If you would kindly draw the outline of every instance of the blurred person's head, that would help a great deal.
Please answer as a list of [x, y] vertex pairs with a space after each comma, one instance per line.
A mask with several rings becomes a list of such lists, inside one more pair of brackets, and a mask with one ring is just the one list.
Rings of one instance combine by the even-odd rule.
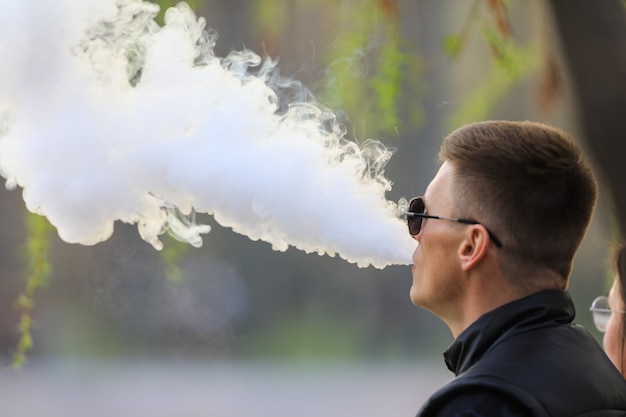
[[[419, 218], [421, 227], [411, 232], [419, 243], [414, 254], [412, 301], [440, 316], [456, 334], [483, 313], [505, 303], [545, 289], [564, 289], [567, 285], [574, 257], [589, 224], [597, 197], [596, 181], [590, 165], [573, 139], [563, 131], [546, 125], [530, 122], [488, 121], [470, 124], [457, 129], [444, 139], [439, 154], [442, 165], [427, 189], [423, 199], [409, 207], [409, 221]], [[429, 215], [455, 221], [430, 221]], [[423, 211], [421, 216], [411, 215], [411, 211]]]
[[625, 353], [626, 347], [626, 260], [626, 245], [621, 245], [615, 252], [613, 268], [615, 276], [608, 297], [602, 296], [595, 299], [591, 309], [593, 313], [594, 322], [599, 331], [604, 332], [603, 343], [606, 352], [613, 363], [619, 370], [622, 374], [626, 376], [626, 357]]

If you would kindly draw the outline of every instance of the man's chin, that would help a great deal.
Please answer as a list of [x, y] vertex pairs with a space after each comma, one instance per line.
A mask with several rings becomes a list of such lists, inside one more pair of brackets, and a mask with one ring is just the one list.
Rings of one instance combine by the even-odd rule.
[[416, 289], [415, 285], [412, 285], [411, 290], [410, 288], [409, 296], [412, 303], [417, 306], [420, 306], [420, 299], [417, 288]]

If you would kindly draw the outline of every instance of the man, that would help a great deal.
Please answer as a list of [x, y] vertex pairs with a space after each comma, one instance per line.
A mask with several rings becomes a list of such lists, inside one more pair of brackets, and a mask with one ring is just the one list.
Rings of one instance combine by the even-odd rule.
[[511, 416], [626, 416], [626, 383], [592, 336], [573, 322], [575, 311], [571, 298], [566, 290], [574, 256], [588, 227], [597, 198], [597, 188], [592, 169], [573, 140], [563, 131], [537, 123], [525, 122], [492, 121], [471, 124], [458, 129], [444, 139], [440, 152], [441, 166], [422, 198], [412, 199], [407, 214], [410, 233], [418, 243], [413, 256], [411, 299], [413, 303], [434, 313], [448, 325], [455, 339], [444, 355], [447, 366], [457, 377], [433, 395], [424, 405], [418, 416], [472, 417]]

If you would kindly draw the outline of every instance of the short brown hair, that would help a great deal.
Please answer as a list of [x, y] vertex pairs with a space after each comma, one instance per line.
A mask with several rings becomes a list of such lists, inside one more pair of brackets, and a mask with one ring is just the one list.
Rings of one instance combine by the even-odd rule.
[[597, 198], [597, 185], [591, 166], [584, 156], [581, 149], [568, 134], [554, 127], [532, 122], [487, 121], [470, 124], [459, 128], [444, 139], [439, 156], [441, 161], [447, 161], [455, 167], [455, 196], [460, 217], [471, 217], [486, 224], [502, 241], [500, 264], [505, 275], [522, 285], [531, 284], [520, 282], [517, 276], [540, 268], [556, 272], [566, 283], [572, 268], [573, 259], [590, 222]]

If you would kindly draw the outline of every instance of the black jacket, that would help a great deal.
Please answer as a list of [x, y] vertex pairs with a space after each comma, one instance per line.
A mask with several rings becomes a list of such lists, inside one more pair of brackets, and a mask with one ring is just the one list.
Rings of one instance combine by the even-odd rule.
[[593, 417], [626, 416], [626, 381], [606, 356], [601, 347], [585, 329], [572, 323], [576, 312], [567, 291], [552, 290], [541, 292], [500, 307], [482, 316], [462, 333], [443, 355], [449, 368], [457, 377], [438, 391], [426, 402], [417, 415], [421, 417], [432, 416], [550, 416], [557, 417], [576, 416]]

